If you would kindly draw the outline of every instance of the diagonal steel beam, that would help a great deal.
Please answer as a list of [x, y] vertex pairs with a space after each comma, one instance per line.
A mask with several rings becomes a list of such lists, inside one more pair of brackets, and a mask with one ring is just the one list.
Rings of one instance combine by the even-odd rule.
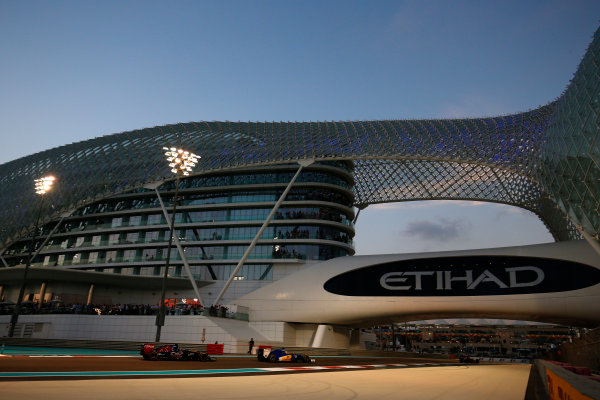
[[[32, 256], [29, 261], [29, 263], [32, 263], [33, 261], [41, 251], [56, 231], [63, 221], [70, 213], [66, 214], [63, 214], [61, 218], [55, 226], [47, 236], [43, 242]], [[34, 236], [35, 238], [35, 234], [34, 232]]]
[[[198, 299], [203, 306], [205, 305], [194, 278], [192, 274], [186, 257], [177, 235], [173, 235], [173, 239], [177, 249], [182, 259], [186, 273], [187, 274], [194, 291]], [[170, 219], [159, 192], [158, 186], [154, 188], [156, 193], [163, 213], [167, 222], [169, 229], [171, 229]]]
[[584, 230], [584, 229], [581, 225], [574, 223], [574, 225], [591, 247], [600, 255], [600, 241], [597, 240]]
[[283, 202], [293, 184], [298, 177], [304, 167], [311, 165], [316, 160], [312, 159], [306, 159], [297, 161], [300, 166], [295, 174], [278, 200], [263, 224], [257, 233], [227, 281], [215, 300], [213, 304], [218, 305], [221, 299], [236, 275], [241, 268], [262, 235], [264, 231]]

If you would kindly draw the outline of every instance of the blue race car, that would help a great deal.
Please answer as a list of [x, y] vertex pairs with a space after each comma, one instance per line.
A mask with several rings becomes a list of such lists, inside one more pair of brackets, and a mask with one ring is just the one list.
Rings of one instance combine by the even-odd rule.
[[257, 353], [257, 357], [258, 361], [277, 362], [295, 362], [308, 363], [315, 362], [308, 355], [296, 353], [289, 353], [284, 349], [278, 349], [269, 351], [268, 349], [258, 349]]

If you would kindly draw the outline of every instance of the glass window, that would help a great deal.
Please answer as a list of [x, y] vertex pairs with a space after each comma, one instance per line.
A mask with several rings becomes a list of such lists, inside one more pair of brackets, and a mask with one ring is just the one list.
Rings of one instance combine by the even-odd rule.
[[135, 260], [136, 250], [135, 250], [129, 249], [131, 250], [125, 250], [123, 254], [123, 261], [127, 261], [128, 262], [133, 261]]
[[156, 256], [156, 249], [144, 249], [142, 252], [142, 256], [143, 260], [150, 261], [151, 261], [155, 260]]
[[153, 215], [148, 215], [147, 220], [147, 224], [149, 225], [160, 224], [161, 222], [162, 215], [160, 214], [151, 214]]
[[187, 258], [192, 260], [197, 259], [203, 260], [210, 259], [219, 259], [223, 258], [223, 247], [220, 246], [214, 247], [203, 246], [205, 247], [187, 247], [184, 249], [186, 257]]
[[145, 235], [145, 242], [154, 242], [158, 241], [159, 236], [159, 232], [157, 231], [152, 231], [150, 232], [146, 232]]
[[117, 244], [119, 242], [119, 238], [120, 234], [118, 233], [114, 233], [116, 234], [110, 234], [109, 236], [108, 243], [109, 245], [113, 244]]
[[91, 263], [96, 263], [98, 259], [98, 252], [90, 252], [88, 258], [88, 263], [93, 264]]
[[[243, 266], [233, 280], [272, 280], [272, 264], [250, 264]], [[228, 279], [236, 266], [234, 265], [222, 265], [217, 267], [216, 274], [216, 278], [222, 280]], [[199, 271], [202, 276], [207, 280], [213, 279], [205, 267], [204, 271]], [[194, 275], [197, 272], [193, 271]]]
[[106, 262], [109, 263], [114, 262], [116, 261], [117, 251], [113, 251], [115, 250], [111, 251], [107, 251], [106, 254]]
[[112, 222], [111, 226], [114, 227], [119, 227], [123, 224], [122, 223], [123, 218], [121, 217], [114, 217], [113, 219], [112, 217]]
[[221, 240], [225, 234], [225, 228], [211, 228], [209, 229], [191, 229], [187, 230], [187, 236], [189, 240], [193, 240], [197, 241], [202, 240]]
[[92, 237], [92, 243], [91, 241], [92, 246], [99, 246], [101, 242], [101, 237], [100, 235], [96, 235]]
[[188, 219], [184, 222], [211, 222], [226, 221], [226, 210], [211, 210], [209, 211], [205, 211], [193, 212], [188, 213]]

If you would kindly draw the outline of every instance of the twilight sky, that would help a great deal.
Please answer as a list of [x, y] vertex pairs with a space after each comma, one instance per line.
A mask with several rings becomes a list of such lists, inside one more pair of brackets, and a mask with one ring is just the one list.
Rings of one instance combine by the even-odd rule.
[[[599, 24], [600, 2], [579, 0], [549, 1], [291, 1], [27, 1], [0, 0], [0, 163], [54, 147], [99, 136], [151, 126], [200, 120], [293, 121], [482, 117], [524, 111], [552, 101], [564, 91]], [[446, 201], [398, 203], [369, 207], [360, 214], [355, 241], [357, 254], [368, 254], [476, 248], [547, 242], [553, 240], [536, 216], [526, 211], [497, 204]]]

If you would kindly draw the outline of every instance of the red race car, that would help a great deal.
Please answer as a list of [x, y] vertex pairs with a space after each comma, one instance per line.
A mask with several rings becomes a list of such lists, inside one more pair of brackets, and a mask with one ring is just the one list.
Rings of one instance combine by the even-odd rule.
[[160, 360], [191, 361], [216, 361], [216, 358], [209, 356], [207, 353], [199, 351], [180, 349], [178, 344], [160, 345], [156, 345], [152, 343], [146, 343], [141, 346], [140, 354], [142, 355], [144, 359], [153, 361]]

